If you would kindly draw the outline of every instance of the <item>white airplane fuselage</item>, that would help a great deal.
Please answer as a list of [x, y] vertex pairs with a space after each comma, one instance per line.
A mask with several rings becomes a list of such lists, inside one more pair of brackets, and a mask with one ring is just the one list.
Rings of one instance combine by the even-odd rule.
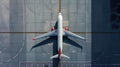
[[60, 59], [61, 57], [63, 46], [63, 17], [61, 13], [59, 13], [58, 18], [58, 28], [57, 33], [58, 31], [58, 53]]

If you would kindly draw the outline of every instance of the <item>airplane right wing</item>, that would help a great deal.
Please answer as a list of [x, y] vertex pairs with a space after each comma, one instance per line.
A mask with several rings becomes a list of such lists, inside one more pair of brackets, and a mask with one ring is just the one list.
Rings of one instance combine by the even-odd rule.
[[50, 32], [49, 32], [39, 36], [31, 38], [34, 40], [35, 40], [48, 37], [53, 36], [57, 35], [56, 34], [56, 31], [55, 30]]

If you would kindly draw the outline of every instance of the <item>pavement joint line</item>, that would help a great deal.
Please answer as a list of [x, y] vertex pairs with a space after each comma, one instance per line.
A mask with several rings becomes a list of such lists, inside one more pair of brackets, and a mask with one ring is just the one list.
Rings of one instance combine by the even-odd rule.
[[[0, 32], [0, 34], [42, 34], [47, 33], [49, 32]], [[74, 32], [72, 33], [81, 34], [120, 34], [120, 32]]]

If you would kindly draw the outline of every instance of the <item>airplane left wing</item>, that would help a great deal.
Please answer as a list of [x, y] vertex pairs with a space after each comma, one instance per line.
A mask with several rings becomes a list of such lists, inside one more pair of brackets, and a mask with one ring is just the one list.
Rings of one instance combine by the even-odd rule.
[[48, 37], [53, 36], [57, 35], [56, 34], [55, 30], [50, 32], [49, 32], [45, 34], [35, 37], [31, 38], [34, 40], [35, 40]]

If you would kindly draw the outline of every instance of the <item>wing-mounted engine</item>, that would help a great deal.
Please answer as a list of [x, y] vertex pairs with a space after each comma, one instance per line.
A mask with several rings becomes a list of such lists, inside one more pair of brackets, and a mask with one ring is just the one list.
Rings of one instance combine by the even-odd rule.
[[52, 22], [52, 26], [51, 31], [53, 31], [57, 29], [58, 24], [57, 20], [56, 22]]
[[64, 29], [67, 31], [69, 31], [69, 27], [67, 25]]
[[52, 27], [51, 30], [52, 31], [56, 30], [56, 28], [54, 27]]

